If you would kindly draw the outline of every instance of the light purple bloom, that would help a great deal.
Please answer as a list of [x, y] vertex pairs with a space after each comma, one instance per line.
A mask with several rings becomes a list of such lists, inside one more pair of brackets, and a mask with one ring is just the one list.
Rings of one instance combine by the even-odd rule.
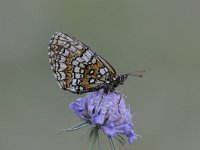
[[94, 92], [90, 93], [89, 93], [84, 97], [79, 99], [74, 102], [70, 104], [70, 109], [72, 109], [76, 115], [80, 117], [83, 120], [96, 126], [105, 132], [109, 139], [116, 136], [122, 134], [128, 137], [129, 141], [129, 143], [133, 143], [136, 140], [137, 136], [134, 132], [133, 130], [132, 115], [130, 109], [130, 107], [127, 108], [125, 103], [125, 99], [123, 95], [119, 93], [115, 92], [110, 93], [106, 94], [102, 90]]

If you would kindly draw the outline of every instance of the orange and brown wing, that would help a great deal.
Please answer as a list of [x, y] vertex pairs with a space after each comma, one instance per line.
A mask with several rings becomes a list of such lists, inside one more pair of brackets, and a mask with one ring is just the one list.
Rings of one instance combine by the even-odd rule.
[[69, 35], [59, 32], [58, 32], [53, 35], [49, 45], [49, 59], [54, 75], [57, 80], [60, 87], [66, 90], [68, 90], [75, 93], [83, 93], [91, 91], [93, 91], [99, 87], [107, 81], [109, 77], [115, 77], [116, 75], [115, 71], [110, 64], [101, 57], [95, 54], [90, 48], [80, 41]]

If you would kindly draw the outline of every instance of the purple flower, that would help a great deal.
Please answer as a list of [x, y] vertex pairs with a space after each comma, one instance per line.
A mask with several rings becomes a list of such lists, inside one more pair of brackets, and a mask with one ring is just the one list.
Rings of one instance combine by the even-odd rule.
[[125, 103], [125, 99], [123, 95], [119, 93], [115, 92], [110, 93], [106, 94], [102, 90], [94, 92], [90, 93], [89, 93], [84, 97], [79, 99], [74, 102], [70, 104], [70, 109], [72, 109], [76, 115], [80, 117], [83, 120], [95, 126], [104, 131], [104, 132], [108, 137], [109, 138], [116, 137], [116, 136], [121, 134], [127, 136], [129, 140], [129, 143], [133, 143], [136, 140], [137, 136], [134, 132], [133, 130], [132, 115], [130, 109], [130, 107], [127, 108]]

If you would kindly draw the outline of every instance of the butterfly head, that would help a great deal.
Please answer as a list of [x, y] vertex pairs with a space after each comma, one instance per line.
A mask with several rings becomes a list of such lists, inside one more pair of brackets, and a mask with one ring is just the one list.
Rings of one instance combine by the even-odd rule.
[[140, 73], [143, 72], [145, 71], [138, 71], [139, 73], [135, 72], [137, 73], [129, 73], [121, 75], [119, 75], [116, 79], [116, 86], [120, 85], [118, 84], [122, 85], [129, 75], [132, 76], [140, 77], [140, 79], [143, 75]]
[[116, 83], [122, 85], [127, 78], [128, 76], [128, 74], [123, 74], [125, 75], [119, 75], [116, 80]]

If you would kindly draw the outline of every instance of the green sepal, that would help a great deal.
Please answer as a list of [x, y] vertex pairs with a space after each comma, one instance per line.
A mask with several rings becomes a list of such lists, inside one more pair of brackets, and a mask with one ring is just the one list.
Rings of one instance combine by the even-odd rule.
[[125, 138], [120, 135], [118, 135], [117, 134], [116, 139], [123, 147], [126, 143], [126, 140], [124, 139]]
[[70, 131], [78, 130], [84, 127], [89, 125], [88, 122], [84, 121], [82, 122], [81, 122], [77, 124], [70, 128], [65, 129], [58, 131], [58, 134], [63, 134]]
[[109, 138], [109, 142], [112, 149], [113, 150], [118, 150], [118, 149], [113, 138]]

